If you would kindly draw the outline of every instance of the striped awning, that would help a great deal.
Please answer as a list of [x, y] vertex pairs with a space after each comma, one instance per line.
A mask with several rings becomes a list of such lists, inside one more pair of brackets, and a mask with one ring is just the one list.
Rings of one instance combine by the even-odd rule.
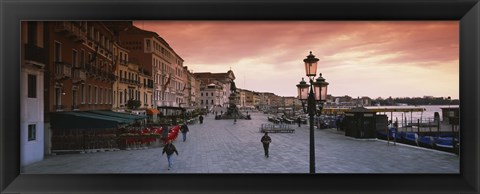
[[155, 115], [160, 113], [160, 111], [156, 109], [146, 109], [146, 113], [149, 115]]
[[[125, 125], [131, 124], [137, 121], [139, 119], [134, 119], [134, 117], [124, 117], [129, 114], [121, 113], [125, 115], [120, 116], [108, 115], [104, 114], [100, 114], [89, 111], [71, 111], [67, 112], [57, 112], [51, 113], [51, 117], [50, 121], [52, 129], [101, 129], [116, 128], [120, 126]], [[133, 116], [138, 116], [136, 115], [130, 115]]]

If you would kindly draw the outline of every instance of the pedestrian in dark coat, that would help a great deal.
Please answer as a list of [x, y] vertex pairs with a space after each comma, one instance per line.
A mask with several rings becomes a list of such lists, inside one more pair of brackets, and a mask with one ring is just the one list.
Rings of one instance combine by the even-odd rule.
[[298, 127], [301, 127], [301, 119], [302, 118], [298, 117], [297, 118]]
[[337, 131], [340, 130], [341, 120], [340, 118], [337, 118], [336, 121], [335, 125], [336, 123], [336, 127]]
[[187, 141], [186, 140], [186, 137], [187, 133], [189, 130], [189, 129], [186, 122], [182, 124], [180, 130], [182, 132], [183, 138], [183, 142]]
[[263, 145], [265, 156], [267, 159], [269, 156], [269, 144], [271, 143], [271, 139], [267, 132], [265, 132], [263, 137], [262, 135], [261, 141]]
[[201, 114], [199, 117], [200, 124], [203, 124], [203, 120], [204, 118]]
[[163, 156], [166, 152], [167, 156], [168, 165], [168, 169], [169, 171], [172, 166], [173, 162], [171, 157], [175, 152], [178, 157], [178, 152], [176, 148], [171, 142], [172, 141], [168, 141], [168, 142], [164, 147], [162, 153]]
[[165, 123], [163, 123], [162, 125], [161, 123], [162, 131], [162, 137], [161, 137], [165, 145], [168, 141], [169, 126]]

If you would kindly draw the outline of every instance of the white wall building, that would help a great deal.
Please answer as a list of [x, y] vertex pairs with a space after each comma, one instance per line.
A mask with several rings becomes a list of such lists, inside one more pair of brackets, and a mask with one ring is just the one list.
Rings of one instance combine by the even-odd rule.
[[44, 71], [47, 55], [48, 57], [47, 51], [44, 47], [45, 43], [44, 38], [44, 22], [21, 22], [21, 41], [22, 45], [21, 60], [20, 105], [21, 111], [20, 122], [20, 162], [22, 167], [33, 163], [44, 159], [45, 149], [49, 145], [45, 146], [44, 133]]

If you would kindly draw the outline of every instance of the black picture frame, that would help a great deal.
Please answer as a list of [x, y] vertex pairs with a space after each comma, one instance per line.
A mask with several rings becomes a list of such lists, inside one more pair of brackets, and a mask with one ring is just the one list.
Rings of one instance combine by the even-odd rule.
[[[0, 169], [0, 188], [2, 193], [23, 193], [27, 192], [50, 193], [86, 192], [97, 193], [146, 193], [281, 193], [414, 193], [479, 193], [479, 113], [480, 21], [480, 5], [478, 0], [309, 0], [264, 0], [260, 1], [250, 0], [218, 0], [146, 1], [120, 0], [114, 1], [102, 0], [80, 1], [73, 0], [61, 1], [26, 1], [22, 0], [14, 1], [0, 0], [1, 43], [0, 88], [0, 147], [1, 164]], [[460, 21], [460, 120], [463, 129], [460, 135], [462, 146], [460, 152], [461, 161], [460, 174], [291, 174], [88, 174], [77, 175], [73, 174], [51, 175], [20, 174], [20, 133], [18, 129], [20, 124], [20, 61], [20, 21], [25, 20], [158, 20], [170, 20], [456, 20]]]

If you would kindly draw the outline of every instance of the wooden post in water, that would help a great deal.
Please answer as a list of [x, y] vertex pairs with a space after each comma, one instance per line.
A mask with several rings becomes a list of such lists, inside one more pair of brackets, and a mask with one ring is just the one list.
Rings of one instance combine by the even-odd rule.
[[386, 132], [387, 140], [387, 144], [388, 146], [390, 142], [388, 141], [390, 141], [389, 136], [389, 128], [387, 125]]
[[402, 126], [405, 127], [406, 125], [404, 124], [404, 120], [403, 116], [404, 118], [404, 113], [402, 113]]
[[398, 117], [396, 117], [396, 121], [394, 122], [397, 124], [394, 125], [395, 129], [394, 144], [395, 147], [396, 145], [396, 137], [398, 130]]
[[412, 124], [412, 133], [413, 131], [413, 111], [409, 112], [411, 113], [411, 119], [410, 120]]
[[393, 111], [391, 111], [391, 115], [390, 120], [392, 124], [393, 122]]
[[452, 147], [455, 152], [455, 132], [454, 127], [455, 127], [453, 123], [452, 126]]
[[417, 119], [417, 125], [418, 123], [417, 130], [417, 134], [420, 135], [420, 119]]
[[428, 123], [430, 135], [432, 135], [432, 133], [430, 121]]
[[438, 118], [437, 123], [437, 132], [440, 133], [440, 121]]

